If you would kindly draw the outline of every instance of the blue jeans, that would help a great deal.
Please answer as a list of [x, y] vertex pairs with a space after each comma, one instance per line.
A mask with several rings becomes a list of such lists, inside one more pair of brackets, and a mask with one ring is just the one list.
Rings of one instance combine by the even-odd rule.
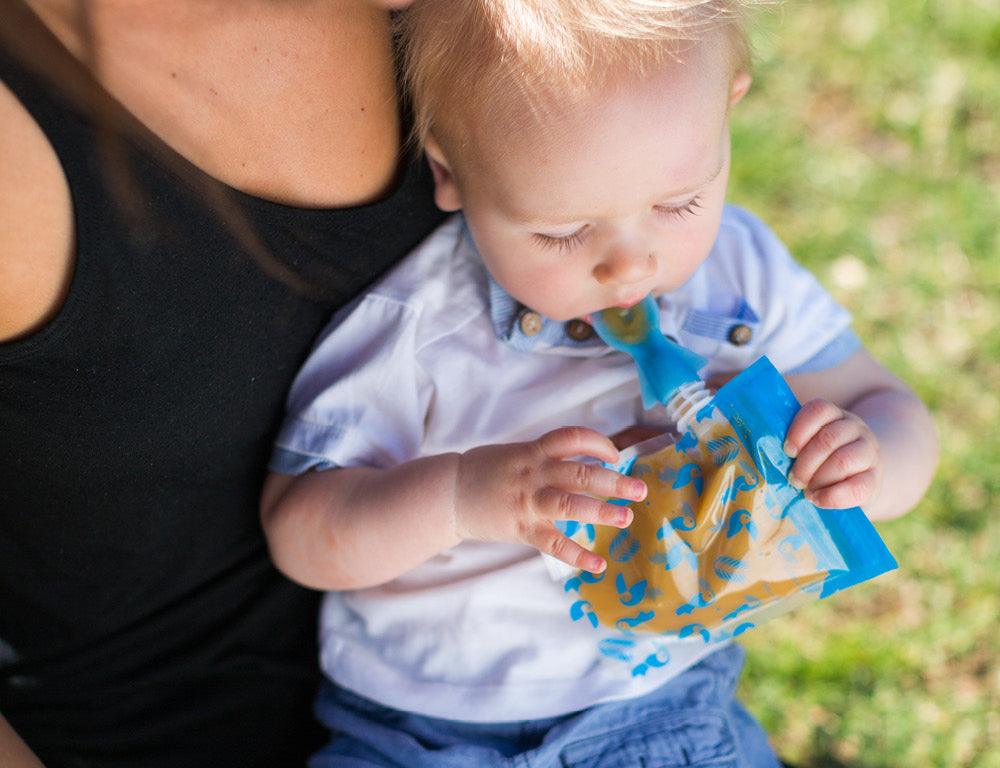
[[743, 650], [733, 643], [720, 649], [652, 693], [631, 700], [602, 704], [571, 714], [539, 720], [486, 724], [438, 719], [390, 709], [326, 683], [316, 703], [317, 716], [334, 734], [328, 745], [309, 760], [309, 768], [607, 768], [776, 768], [780, 765], [761, 727], [734, 697], [734, 688], [743, 663]]

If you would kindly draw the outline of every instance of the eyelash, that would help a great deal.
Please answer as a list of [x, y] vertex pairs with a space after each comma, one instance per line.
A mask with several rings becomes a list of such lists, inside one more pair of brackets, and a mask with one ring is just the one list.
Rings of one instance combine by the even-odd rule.
[[582, 243], [586, 238], [590, 230], [590, 226], [586, 226], [569, 235], [561, 237], [554, 237], [545, 235], [538, 233], [533, 234], [533, 238], [543, 249], [555, 249], [560, 253], [565, 253]]
[[662, 215], [672, 218], [682, 220], [689, 218], [690, 216], [697, 215], [697, 211], [702, 208], [700, 194], [683, 205], [675, 207], [661, 206], [654, 206], [655, 210]]
[[[532, 235], [533, 239], [544, 249], [555, 249], [560, 253], [568, 252], [583, 242], [589, 233], [590, 227], [586, 226], [569, 235], [561, 237], [554, 237], [538, 233]], [[675, 207], [663, 206], [654, 206], [654, 211], [666, 217], [681, 220], [697, 215], [697, 211], [702, 208], [700, 194], [683, 205]]]

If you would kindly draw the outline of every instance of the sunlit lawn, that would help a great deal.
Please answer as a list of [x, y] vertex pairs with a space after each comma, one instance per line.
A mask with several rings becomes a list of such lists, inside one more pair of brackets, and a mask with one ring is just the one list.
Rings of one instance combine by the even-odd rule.
[[1000, 767], [1000, 527], [997, 523], [1000, 444], [1000, 334], [1000, 0], [860, 0], [832, 2], [787, 1], [759, 15], [755, 33], [758, 60], [754, 90], [734, 114], [734, 165], [731, 199], [758, 212], [855, 315], [856, 328], [870, 350], [923, 396], [935, 413], [943, 449], [940, 471], [926, 500], [906, 518], [878, 526], [901, 565], [898, 571], [772, 622], [746, 639], [749, 659], [741, 696], [769, 730], [784, 759], [801, 766]]

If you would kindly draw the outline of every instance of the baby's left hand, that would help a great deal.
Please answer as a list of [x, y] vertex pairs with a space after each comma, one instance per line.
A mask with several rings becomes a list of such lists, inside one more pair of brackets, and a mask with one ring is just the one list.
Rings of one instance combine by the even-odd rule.
[[805, 490], [805, 497], [818, 507], [836, 509], [862, 506], [872, 501], [881, 489], [882, 471], [880, 451], [877, 438], [862, 419], [824, 399], [815, 399], [806, 403], [794, 418], [788, 432], [784, 448], [787, 455], [795, 460], [789, 474], [789, 481], [794, 487]]

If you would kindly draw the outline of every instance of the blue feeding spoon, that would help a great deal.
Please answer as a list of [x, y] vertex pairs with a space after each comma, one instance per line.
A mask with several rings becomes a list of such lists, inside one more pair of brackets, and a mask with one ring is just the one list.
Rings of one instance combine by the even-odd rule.
[[707, 360], [670, 340], [660, 331], [658, 306], [652, 295], [647, 295], [641, 302], [630, 308], [609, 308], [592, 315], [593, 326], [602, 340], [613, 348], [629, 354], [636, 362], [644, 407], [648, 409], [657, 404], [667, 404], [673, 396], [684, 384], [701, 381], [698, 371], [707, 364]]

